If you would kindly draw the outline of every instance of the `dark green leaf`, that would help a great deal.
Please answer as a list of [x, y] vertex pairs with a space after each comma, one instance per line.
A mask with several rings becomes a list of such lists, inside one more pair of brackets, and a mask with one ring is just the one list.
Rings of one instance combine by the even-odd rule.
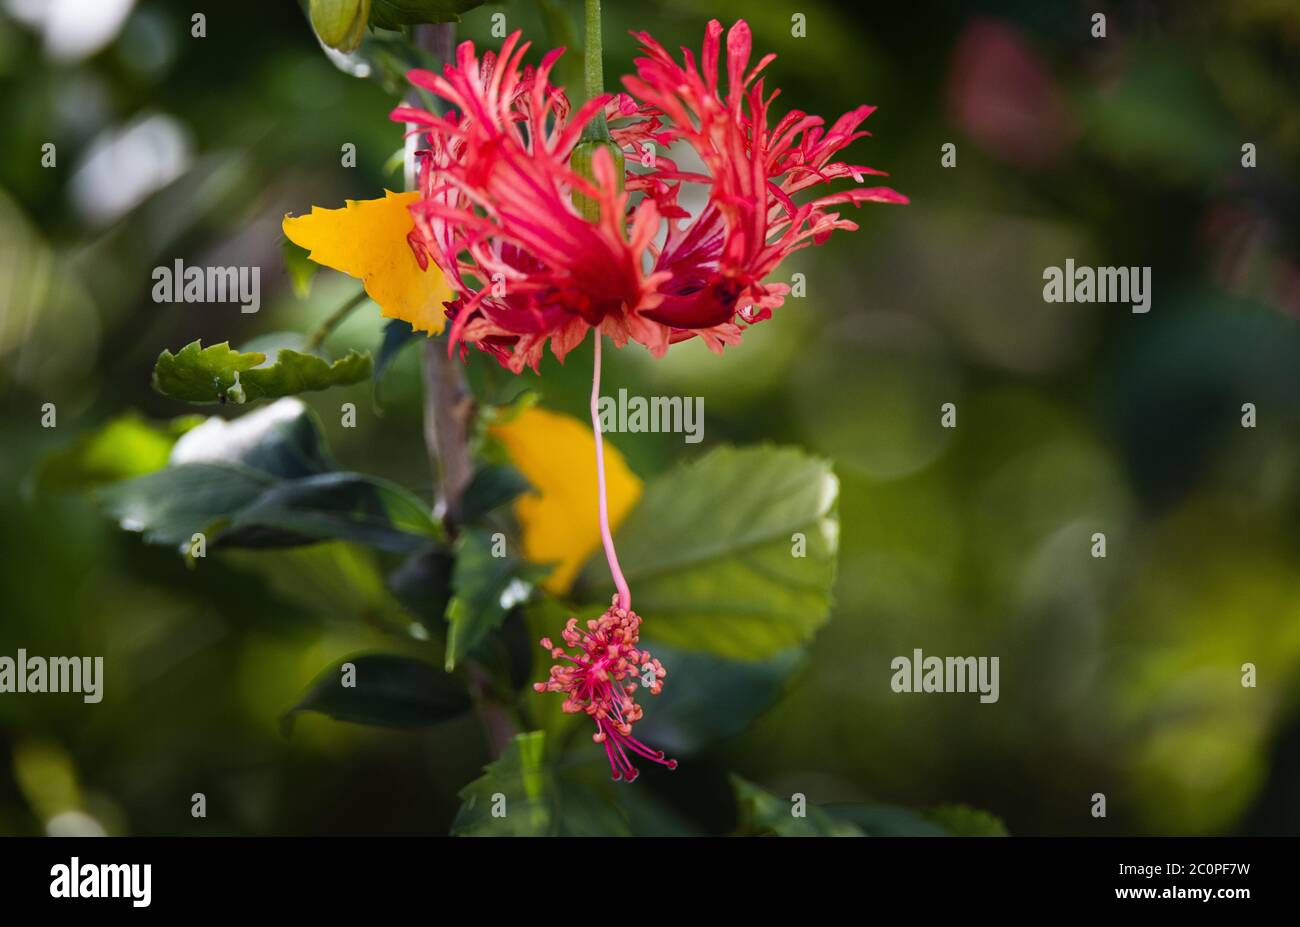
[[238, 463], [282, 478], [294, 478], [322, 473], [332, 469], [334, 465], [324, 445], [324, 440], [313, 413], [297, 398], [285, 398], [231, 420], [211, 417], [184, 435], [171, 451], [171, 463]]
[[321, 540], [349, 540], [396, 553], [410, 553], [441, 537], [440, 525], [430, 515], [428, 506], [404, 488], [380, 478], [354, 473], [328, 473], [284, 482], [271, 487], [233, 515], [221, 542], [227, 546], [284, 546]]
[[[795, 801], [780, 798], [737, 776], [731, 776], [739, 806], [739, 832], [748, 835], [773, 835], [785, 837], [858, 837], [866, 835], [855, 824], [837, 819], [818, 808], [804, 801], [802, 808], [797, 808]], [[804, 816], [795, 816], [795, 810], [801, 810]]]
[[[834, 573], [838, 525], [833, 512], [839, 485], [827, 462], [793, 449], [766, 447], [739, 449], [723, 447], [654, 479], [617, 534], [618, 551], [634, 596], [634, 607], [653, 627], [655, 637], [671, 645], [737, 659], [762, 659], [805, 642], [828, 618]], [[598, 557], [587, 565], [575, 592], [584, 602], [610, 601], [603, 558]]]
[[370, 22], [373, 27], [394, 30], [399, 29], [403, 26], [430, 23], [458, 22], [461, 14], [482, 4], [485, 0], [372, 0]]
[[[287, 733], [297, 712], [310, 711], [321, 713], [340, 721], [396, 728], [417, 728], [430, 726], [463, 714], [472, 707], [472, 700], [460, 680], [423, 661], [393, 654], [369, 654], [349, 658], [324, 671], [312, 685], [298, 705], [285, 715], [284, 724]], [[355, 671], [352, 687], [345, 685], [345, 664], [351, 664]]]
[[802, 649], [791, 648], [763, 661], [734, 661], [700, 653], [679, 650], [644, 637], [642, 643], [669, 671], [661, 695], [642, 699], [646, 716], [638, 725], [638, 737], [674, 755], [689, 753], [741, 732], [776, 700], [789, 677], [802, 663]]
[[[529, 631], [524, 608], [518, 606], [508, 611], [499, 628], [476, 647], [473, 652], [475, 662], [492, 681], [492, 692], [502, 701], [511, 701], [525, 687], [534, 682], [534, 650], [538, 650], [538, 639]], [[538, 723], [537, 728], [550, 731], [546, 725]]]
[[521, 607], [510, 611], [503, 622], [499, 639], [501, 643], [500, 649], [504, 659], [505, 670], [504, 675], [510, 688], [515, 691], [521, 690], [532, 682], [531, 675], [534, 651], [538, 644], [529, 631], [528, 623]]
[[153, 377], [153, 387], [167, 397], [194, 403], [232, 402], [237, 404], [357, 383], [370, 375], [371, 366], [370, 355], [351, 351], [344, 357], [331, 363], [318, 356], [287, 349], [279, 349], [274, 362], [268, 363], [266, 354], [256, 351], [243, 353], [233, 350], [225, 342], [205, 348], [196, 340], [174, 354], [165, 349], [156, 362]]
[[530, 482], [515, 468], [507, 464], [489, 464], [480, 468], [474, 475], [462, 498], [462, 519], [471, 523], [477, 521], [492, 511], [511, 502], [517, 497], [532, 488]]
[[372, 377], [376, 396], [380, 395], [385, 374], [404, 346], [415, 339], [416, 333], [410, 324], [400, 319], [392, 319], [385, 324], [382, 339], [375, 359]]
[[228, 547], [284, 547], [330, 540], [347, 540], [405, 554], [422, 548], [442, 534], [427, 505], [405, 489], [386, 480], [361, 474], [326, 472], [332, 465], [313, 415], [299, 400], [286, 399], [231, 421], [214, 417], [188, 432], [171, 450], [172, 467], [119, 486], [101, 497], [126, 529], [143, 531], [150, 542], [183, 544], [196, 532], [221, 532], [221, 543]]
[[124, 530], [143, 533], [146, 542], [178, 546], [188, 545], [194, 533], [208, 533], [214, 525], [254, 500], [275, 483], [274, 478], [259, 471], [233, 464], [190, 463], [175, 466], [137, 478], [111, 485], [99, 490], [98, 497], [110, 515], [116, 519]]
[[510, 609], [524, 602], [531, 593], [533, 584], [545, 571], [525, 564], [510, 551], [504, 540], [483, 529], [468, 529], [461, 532], [456, 545], [456, 561], [452, 581], [454, 596], [446, 611], [449, 627], [445, 666], [450, 670], [502, 622]]
[[441, 547], [430, 546], [411, 555], [388, 578], [387, 587], [418, 620], [440, 640], [446, 631], [445, 614], [452, 595], [452, 573], [455, 561], [451, 554]]

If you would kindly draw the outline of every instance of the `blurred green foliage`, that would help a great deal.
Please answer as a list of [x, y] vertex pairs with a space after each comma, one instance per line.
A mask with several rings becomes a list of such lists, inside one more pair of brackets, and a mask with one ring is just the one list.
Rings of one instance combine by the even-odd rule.
[[[382, 79], [357, 80], [330, 63], [297, 5], [229, 0], [194, 39], [187, 6], [140, 0], [98, 47], [71, 53], [56, 35], [0, 13], [0, 471], [0, 653], [102, 654], [111, 668], [104, 702], [90, 710], [74, 698], [0, 696], [0, 833], [494, 833], [493, 793], [529, 809], [509, 826], [545, 833], [767, 833], [778, 829], [764, 813], [799, 792], [817, 812], [805, 824], [873, 833], [990, 833], [1005, 829], [1015, 833], [1300, 833], [1300, 533], [1294, 528], [1300, 497], [1300, 223], [1300, 9], [1266, 0], [1136, 3], [1111, 12], [1107, 40], [1091, 38], [1087, 11], [1025, 0], [935, 1], [918, 8], [806, 2], [807, 38], [794, 38], [784, 7], [715, 0], [708, 15], [750, 19], [782, 104], [832, 117], [863, 101], [880, 106], [852, 157], [888, 171], [913, 205], [856, 212], [862, 229], [796, 255], [780, 274], [804, 273], [808, 289], [719, 358], [684, 343], [658, 363], [636, 349], [610, 354], [604, 382], [646, 394], [704, 395], [707, 429], [702, 448], [661, 433], [613, 437], [651, 492], [691, 469], [716, 468], [719, 499], [755, 492], [719, 445], [796, 444], [816, 481], [838, 481], [835, 599], [772, 602], [802, 623], [789, 638], [730, 628], [710, 648], [678, 630], [673, 611], [700, 607], [697, 582], [640, 585], [664, 612], [660, 643], [647, 606], [647, 644], [671, 672], [639, 732], [684, 760], [677, 771], [648, 770], [633, 788], [609, 784], [584, 726], [524, 688], [525, 734], [494, 762], [480, 719], [464, 711], [412, 732], [339, 723], [365, 709], [439, 720], [437, 705], [315, 706], [283, 737], [280, 723], [326, 669], [394, 650], [441, 673], [445, 627], [413, 607], [446, 586], [448, 562], [426, 548], [395, 553], [366, 536], [302, 546], [229, 549], [201, 564], [118, 530], [79, 489], [154, 479], [199, 422], [149, 384], [160, 350], [313, 330], [357, 289], [341, 276], [286, 267], [278, 225], [283, 215], [399, 187], [400, 128], [389, 121], [406, 50], [377, 35], [344, 65]], [[189, 462], [238, 472], [258, 487], [209, 507], [191, 488], [171, 486], [152, 498], [190, 509], [164, 536], [173, 547], [252, 504], [271, 483], [366, 473], [422, 513], [430, 501], [417, 350], [394, 336], [382, 378], [303, 395], [322, 454], [290, 437], [295, 461]], [[891, 693], [889, 659], [912, 650], [1001, 657], [1001, 701]], [[1043, 303], [1041, 269], [1070, 257], [1083, 264], [1152, 266], [1156, 299], [1148, 316], [1115, 306]], [[150, 270], [173, 261], [262, 267], [263, 309], [153, 303]], [[535, 597], [524, 614], [466, 612], [493, 632], [481, 661], [514, 691], [546, 672], [536, 638], [562, 623], [565, 604]], [[631, 29], [647, 29], [668, 47], [698, 46], [706, 18], [694, 3], [606, 4], [606, 80], [631, 69]], [[519, 383], [477, 356], [469, 373], [480, 396], [539, 389], [548, 406], [584, 416], [591, 357], [581, 352]], [[564, 31], [564, 3], [515, 1], [466, 13], [458, 34], [489, 45], [494, 12], [545, 49]], [[648, 524], [636, 562], [688, 553], [719, 518], [700, 501]], [[320, 346], [331, 358], [380, 348], [384, 323], [368, 306], [354, 313]], [[767, 544], [829, 514], [820, 497], [785, 519], [773, 499], [753, 501]], [[374, 510], [293, 495], [300, 535]], [[734, 561], [729, 596], [759, 595]], [[598, 570], [579, 587], [585, 603], [602, 601]], [[189, 817], [192, 793], [208, 795], [208, 819]], [[1107, 534], [1107, 558], [1088, 556], [1094, 532]], [[1089, 814], [1095, 792], [1109, 796], [1105, 821]], [[958, 427], [939, 426], [944, 402], [957, 404]], [[940, 166], [943, 143], [957, 144], [957, 168]], [[356, 405], [360, 427], [343, 427], [342, 402]], [[1257, 427], [1240, 427], [1245, 402], [1258, 407]], [[1258, 167], [1241, 167], [1244, 143], [1257, 146]], [[57, 428], [42, 428], [43, 403], [56, 405]], [[1241, 686], [1244, 663], [1257, 667], [1257, 687]]]

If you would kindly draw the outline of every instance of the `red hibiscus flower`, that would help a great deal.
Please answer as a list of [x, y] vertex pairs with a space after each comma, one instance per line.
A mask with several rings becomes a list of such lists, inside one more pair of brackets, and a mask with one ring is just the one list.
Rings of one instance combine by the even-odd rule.
[[[726, 33], [726, 91], [719, 85], [722, 27], [716, 20], [708, 24], [699, 64], [689, 51], [680, 65], [647, 34], [636, 35], [644, 48], [635, 75], [624, 78], [627, 94], [601, 95], [573, 112], [563, 92], [548, 79], [560, 51], [550, 52], [536, 70], [520, 64], [529, 45], [509, 36], [499, 53], [477, 57], [472, 42], [462, 43], [442, 74], [413, 70], [409, 80], [450, 105], [444, 116], [406, 105], [393, 111], [393, 119], [413, 123], [428, 145], [421, 155], [420, 193], [410, 242], [423, 266], [431, 257], [452, 285], [450, 345], [476, 345], [515, 372], [538, 365], [546, 342], [561, 361], [595, 327], [621, 346], [634, 339], [661, 357], [670, 344], [699, 335], [714, 351], [739, 340], [744, 326], [766, 319], [785, 300], [786, 284], [764, 282], [787, 254], [857, 225], [839, 214], [835, 207], [866, 202], [908, 202], [888, 187], [857, 187], [807, 198], [804, 192], [847, 178], [859, 183], [880, 171], [833, 160], [841, 149], [867, 133], [858, 128], [873, 109], [863, 105], [826, 128], [823, 119], [794, 110], [771, 126], [768, 111], [777, 93], [766, 95], [761, 74], [773, 55], [750, 68], [751, 34], [742, 20]], [[595, 145], [588, 170], [574, 160], [585, 125], [604, 114], [613, 144]], [[694, 216], [679, 204], [684, 185], [701, 185], [707, 192], [707, 204]], [[680, 170], [674, 160], [657, 152], [692, 149], [705, 172]]]

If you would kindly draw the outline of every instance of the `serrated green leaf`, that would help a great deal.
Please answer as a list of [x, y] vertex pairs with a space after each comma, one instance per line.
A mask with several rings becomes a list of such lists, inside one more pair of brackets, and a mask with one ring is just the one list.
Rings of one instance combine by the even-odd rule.
[[202, 416], [190, 415], [179, 417], [167, 422], [149, 422], [132, 411], [110, 421], [99, 429], [79, 437], [73, 443], [50, 454], [42, 460], [35, 474], [35, 487], [39, 490], [67, 491], [82, 490], [154, 472], [166, 466], [172, 449], [178, 438], [204, 420]]
[[[463, 714], [472, 707], [472, 701], [462, 682], [456, 678], [423, 661], [392, 654], [368, 654], [348, 658], [322, 672], [298, 704], [285, 715], [284, 724], [287, 733], [296, 714], [306, 711], [321, 713], [340, 721], [396, 728], [417, 728], [430, 726]], [[352, 664], [355, 684], [350, 686], [344, 684], [347, 679], [343, 670], [345, 664]]]
[[97, 497], [106, 510], [124, 530], [142, 533], [146, 542], [176, 546], [188, 545], [194, 533], [208, 533], [215, 525], [255, 499], [275, 484], [275, 478], [258, 470], [229, 463], [189, 463], [175, 466], [144, 476], [110, 485], [99, 490]]
[[174, 355], [165, 348], [156, 362], [153, 374], [153, 386], [156, 391], [173, 398], [194, 402], [225, 402], [228, 390], [237, 384], [239, 375], [265, 362], [267, 357], [260, 352], [242, 353], [232, 350], [227, 342], [202, 348], [201, 342], [196, 341], [187, 345]]
[[195, 403], [233, 402], [238, 404], [361, 382], [371, 374], [371, 357], [352, 350], [344, 357], [331, 363], [318, 356], [287, 349], [279, 349], [274, 362], [268, 364], [266, 355], [260, 352], [237, 352], [225, 342], [205, 348], [196, 340], [174, 354], [165, 349], [156, 362], [153, 377], [154, 389], [170, 398]]
[[555, 823], [554, 802], [557, 789], [552, 772], [545, 764], [545, 735], [539, 731], [516, 735], [499, 758], [484, 768], [484, 775], [464, 787], [459, 794], [462, 804], [452, 825], [452, 834], [464, 836], [512, 835], [517, 836], [539, 836], [551, 834]]
[[561, 778], [547, 760], [545, 734], [535, 731], [517, 735], [498, 759], [485, 767], [484, 775], [461, 790], [462, 805], [452, 825], [452, 835], [469, 836], [624, 836], [630, 833], [626, 820], [596, 791], [581, 783]]
[[[839, 485], [827, 462], [791, 448], [762, 447], [739, 449], [724, 447], [653, 479], [616, 535], [620, 560], [633, 593], [633, 605], [657, 639], [669, 645], [735, 659], [760, 660], [806, 642], [828, 617], [835, 570], [838, 526], [834, 511]], [[584, 602], [608, 602], [611, 590], [602, 557], [589, 562], [575, 589], [575, 597]]]
[[[739, 808], [739, 832], [748, 835], [774, 835], [784, 837], [860, 837], [865, 835], [859, 827], [847, 821], [839, 820], [805, 801], [800, 808], [794, 801], [782, 799], [734, 774], [731, 778]], [[801, 811], [804, 816], [796, 816], [795, 811]]]
[[373, 0], [370, 12], [370, 23], [372, 27], [395, 30], [404, 26], [431, 23], [458, 22], [461, 14], [482, 4], [485, 0]]

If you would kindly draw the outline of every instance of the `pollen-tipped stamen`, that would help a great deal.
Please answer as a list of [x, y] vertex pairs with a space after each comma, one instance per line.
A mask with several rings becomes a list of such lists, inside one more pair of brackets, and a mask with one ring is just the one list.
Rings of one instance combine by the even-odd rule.
[[632, 758], [638, 757], [675, 770], [677, 762], [632, 736], [633, 725], [642, 718], [642, 710], [632, 697], [639, 683], [658, 695], [666, 672], [660, 663], [639, 646], [640, 616], [619, 605], [616, 596], [611, 606], [600, 618], [587, 621], [585, 630], [580, 630], [577, 618], [570, 618], [562, 634], [565, 645], [575, 652], [570, 654], [547, 637], [540, 642], [554, 659], [566, 661], [553, 665], [548, 681], [534, 684], [535, 691], [563, 692], [567, 697], [562, 708], [569, 713], [586, 712], [597, 727], [592, 740], [604, 747], [615, 780], [634, 781], [639, 774]]

